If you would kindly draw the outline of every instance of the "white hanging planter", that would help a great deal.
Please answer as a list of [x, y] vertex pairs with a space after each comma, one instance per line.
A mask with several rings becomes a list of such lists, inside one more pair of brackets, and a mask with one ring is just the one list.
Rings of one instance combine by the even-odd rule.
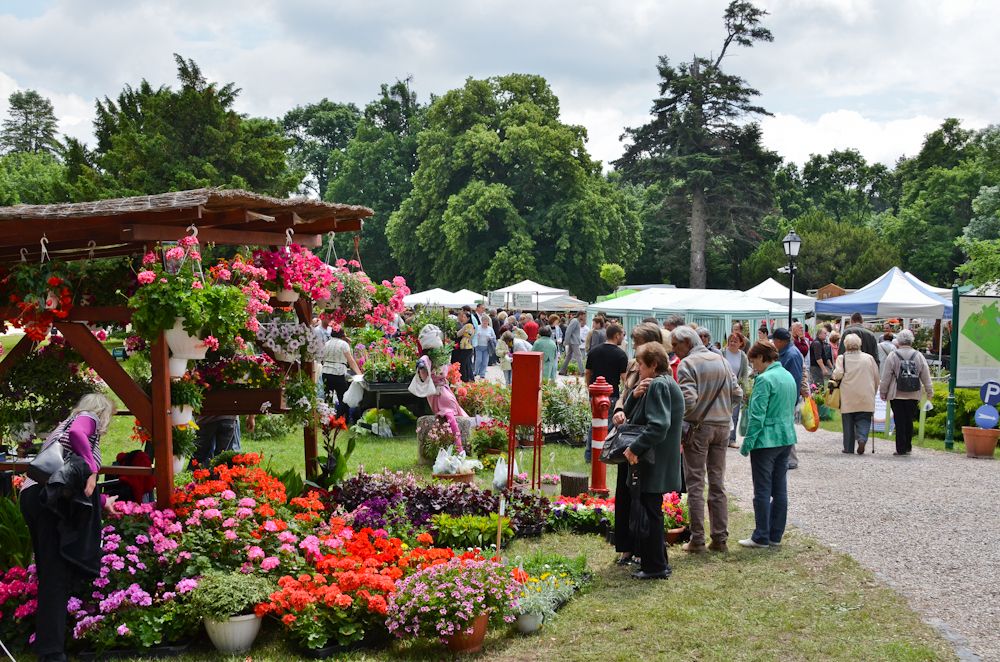
[[261, 619], [253, 614], [240, 616], [235, 616], [221, 622], [208, 619], [204, 619], [205, 627], [210, 639], [218, 650], [223, 653], [238, 653], [250, 650], [260, 630]]
[[174, 327], [165, 331], [165, 338], [173, 358], [191, 360], [201, 360], [205, 358], [207, 347], [201, 339], [188, 333], [183, 327], [184, 318], [178, 318], [175, 322]]
[[526, 614], [522, 614], [517, 617], [516, 624], [518, 631], [524, 634], [530, 634], [539, 630], [543, 621], [543, 615], [536, 613], [528, 613]]
[[282, 288], [276, 293], [275, 297], [278, 301], [288, 303], [294, 303], [300, 298], [300, 294], [296, 291], [292, 289], [286, 289]]
[[173, 426], [185, 425], [193, 421], [193, 408], [189, 405], [183, 405], [181, 406], [171, 406], [171, 421]]
[[169, 374], [171, 378], [178, 378], [183, 377], [187, 370], [188, 359], [172, 357], [168, 359]]
[[276, 360], [287, 363], [297, 363], [300, 359], [300, 355], [292, 353], [283, 351], [275, 351], [274, 356]]
[[173, 469], [174, 476], [183, 472], [187, 466], [188, 458], [181, 456], [174, 455], [172, 459]]

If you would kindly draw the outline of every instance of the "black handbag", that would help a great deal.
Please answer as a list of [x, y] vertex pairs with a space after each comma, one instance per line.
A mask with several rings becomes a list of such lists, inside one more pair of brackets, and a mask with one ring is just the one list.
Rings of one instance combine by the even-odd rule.
[[[620, 464], [628, 462], [624, 454], [626, 449], [646, 431], [646, 425], [630, 424], [624, 424], [612, 430], [605, 441], [601, 453], [600, 460], [607, 464]], [[653, 449], [651, 448], [641, 455], [640, 460], [653, 463], [655, 459]]]
[[63, 467], [65, 461], [63, 453], [64, 449], [61, 443], [56, 441], [43, 448], [29, 464], [27, 470], [28, 477], [40, 485], [45, 485], [53, 474]]

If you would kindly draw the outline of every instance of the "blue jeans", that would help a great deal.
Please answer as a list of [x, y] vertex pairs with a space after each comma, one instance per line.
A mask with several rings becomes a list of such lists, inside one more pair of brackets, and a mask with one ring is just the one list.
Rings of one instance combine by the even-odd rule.
[[762, 544], [775, 544], [780, 543], [785, 529], [787, 517], [787, 473], [789, 456], [793, 445], [772, 448], [763, 448], [750, 451], [750, 458], [754, 491], [753, 503], [756, 527], [751, 537], [753, 541]]
[[489, 346], [475, 346], [475, 376], [482, 378], [485, 378], [487, 367], [489, 363]]
[[503, 373], [504, 374], [505, 382], [507, 386], [511, 386], [512, 384], [512, 370], [504, 370]]
[[732, 418], [733, 426], [730, 432], [730, 443], [735, 443], [737, 440], [737, 432], [741, 407], [741, 402], [737, 402], [733, 408]]
[[848, 452], [853, 453], [855, 450], [855, 443], [866, 443], [871, 429], [873, 412], [853, 412], [851, 413], [842, 413], [843, 441], [843, 449]]

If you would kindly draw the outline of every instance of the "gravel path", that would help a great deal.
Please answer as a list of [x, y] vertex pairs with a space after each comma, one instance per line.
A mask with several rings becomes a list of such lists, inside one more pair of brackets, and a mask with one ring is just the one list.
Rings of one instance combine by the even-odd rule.
[[[901, 593], [922, 616], [952, 640], [961, 658], [1000, 661], [1000, 513], [997, 505], [1000, 498], [1000, 462], [967, 458], [961, 455], [915, 448], [910, 457], [893, 457], [894, 443], [878, 439], [876, 455], [842, 455], [841, 434], [822, 431], [810, 434], [799, 428], [799, 468], [789, 474], [789, 522], [828, 545], [849, 554]], [[727, 465], [727, 488], [745, 509], [752, 509], [752, 483], [748, 459], [731, 450]], [[749, 532], [733, 531], [733, 538], [744, 538]]]

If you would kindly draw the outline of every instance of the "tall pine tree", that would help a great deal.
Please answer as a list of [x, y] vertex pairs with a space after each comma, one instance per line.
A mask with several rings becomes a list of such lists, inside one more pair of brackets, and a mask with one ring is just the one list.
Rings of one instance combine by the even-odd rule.
[[0, 152], [47, 153], [54, 154], [59, 146], [56, 138], [57, 122], [51, 102], [37, 92], [31, 89], [13, 92], [9, 97], [8, 118], [4, 120], [0, 129]]
[[726, 74], [720, 66], [732, 45], [751, 47], [758, 41], [774, 41], [771, 32], [759, 24], [767, 12], [746, 1], [732, 0], [724, 13], [725, 39], [716, 58], [696, 56], [690, 61], [674, 66], [665, 55], [659, 58], [659, 97], [653, 101], [651, 121], [641, 127], [627, 129], [622, 138], [631, 140], [624, 154], [614, 165], [633, 181], [646, 184], [661, 184], [666, 196], [663, 205], [675, 208], [687, 217], [690, 240], [689, 283], [691, 287], [705, 287], [707, 280], [706, 251], [710, 231], [737, 240], [728, 242], [738, 248], [746, 242], [747, 232], [773, 204], [773, 172], [779, 162], [777, 155], [763, 148], [759, 125], [743, 121], [747, 115], [769, 113], [751, 100], [760, 94], [738, 76]]

